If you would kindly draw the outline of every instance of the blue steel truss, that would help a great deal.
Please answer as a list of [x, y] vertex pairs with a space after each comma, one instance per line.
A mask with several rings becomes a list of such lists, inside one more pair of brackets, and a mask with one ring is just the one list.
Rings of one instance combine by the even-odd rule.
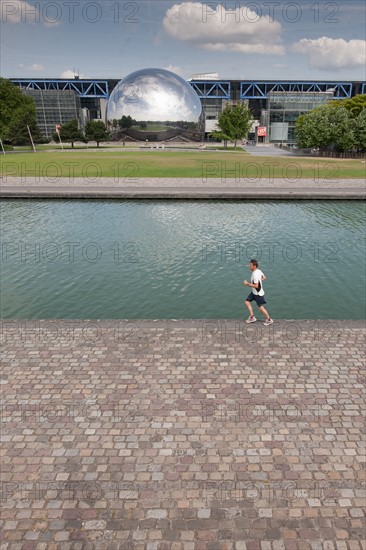
[[63, 90], [74, 91], [81, 97], [100, 98], [108, 99], [109, 95], [108, 82], [103, 80], [56, 80], [52, 79], [48, 80], [34, 79], [12, 79], [13, 84], [25, 89], [46, 91], [50, 90], [65, 91]]
[[190, 81], [189, 83], [196, 92], [200, 98], [212, 98], [231, 99], [231, 87], [229, 81]]
[[[280, 81], [282, 82], [268, 81], [242, 81], [240, 84], [240, 99], [267, 99], [270, 92], [323, 92], [334, 88], [334, 98], [339, 99], [352, 97], [353, 86], [351, 82], [321, 82], [299, 81]], [[109, 84], [107, 80], [99, 80], [85, 79], [81, 80], [53, 79], [10, 79], [13, 83], [22, 88], [36, 90], [67, 90], [75, 91], [80, 97], [99, 98], [108, 99], [110, 94], [109, 89]], [[189, 83], [200, 98], [224, 99], [231, 100], [231, 81], [190, 81]], [[366, 95], [366, 84], [364, 81], [361, 88], [361, 93]]]
[[264, 99], [268, 98], [268, 94], [271, 92], [322, 92], [334, 90], [334, 98], [338, 99], [349, 98], [352, 94], [352, 83], [346, 82], [340, 82], [336, 83], [330, 82], [307, 82], [301, 81], [297, 82], [293, 81], [275, 82], [262, 82], [244, 81], [240, 83], [240, 99]]

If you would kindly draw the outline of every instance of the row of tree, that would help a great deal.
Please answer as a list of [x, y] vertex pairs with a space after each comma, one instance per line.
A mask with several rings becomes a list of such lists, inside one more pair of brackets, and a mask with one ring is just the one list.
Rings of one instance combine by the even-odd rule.
[[110, 128], [123, 130], [127, 130], [133, 127], [137, 127], [142, 130], [147, 129], [149, 125], [157, 125], [155, 124], [170, 126], [175, 127], [193, 129], [198, 125], [194, 122], [182, 121], [174, 121], [168, 120], [155, 122], [157, 121], [149, 120], [138, 121], [134, 119], [129, 115], [127, 116], [123, 115], [120, 119], [114, 119], [108, 123]]
[[142, 130], [146, 129], [148, 125], [146, 121], [138, 121], [134, 119], [129, 115], [127, 116], [123, 115], [120, 119], [113, 119], [111, 123], [109, 123], [110, 127], [112, 127], [116, 131], [118, 127], [121, 130], [127, 130], [131, 128], [133, 126], [137, 126]]
[[299, 117], [296, 121], [296, 141], [299, 148], [314, 148], [318, 149], [322, 152], [334, 151], [338, 153], [349, 151], [356, 151], [362, 153], [366, 151], [366, 95], [358, 95], [353, 98], [344, 100], [336, 100], [317, 108]]
[[[5, 144], [18, 145], [28, 145], [30, 141], [28, 126], [35, 143], [44, 143], [48, 141], [41, 133], [37, 123], [36, 114], [36, 106], [33, 98], [24, 95], [19, 88], [8, 79], [0, 78], [0, 137]], [[108, 139], [108, 133], [105, 124], [101, 121], [92, 121], [88, 122], [83, 133], [79, 128], [78, 121], [75, 119], [62, 125], [59, 134], [55, 133], [52, 138], [59, 142], [59, 135], [62, 141], [70, 142], [74, 148], [74, 141], [82, 141], [86, 143], [89, 141], [96, 141], [99, 148], [99, 143]]]
[[[333, 151], [340, 152], [349, 151], [366, 152], [366, 95], [358, 95], [349, 99], [332, 101], [326, 104], [298, 117], [296, 121], [296, 140], [299, 148], [316, 148], [322, 151]], [[223, 141], [226, 149], [228, 141], [233, 141], [236, 148], [237, 141], [247, 137], [253, 121], [253, 115], [243, 102], [233, 106], [227, 105], [219, 117], [216, 130], [211, 133], [212, 137]]]
[[71, 143], [73, 149], [75, 141], [80, 141], [86, 143], [90, 141], [95, 141], [99, 147], [100, 142], [106, 141], [109, 136], [105, 124], [101, 121], [89, 121], [86, 125], [83, 133], [79, 128], [78, 121], [74, 119], [62, 125], [58, 133], [56, 131], [53, 136], [54, 141], [59, 141], [60, 138], [62, 142], [67, 142]]

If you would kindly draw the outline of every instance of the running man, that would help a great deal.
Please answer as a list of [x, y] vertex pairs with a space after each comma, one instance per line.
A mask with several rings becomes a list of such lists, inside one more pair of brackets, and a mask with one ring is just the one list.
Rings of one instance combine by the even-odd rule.
[[258, 267], [258, 260], [252, 259], [249, 264], [249, 267], [252, 272], [250, 284], [246, 279], [243, 284], [252, 288], [253, 289], [247, 298], [245, 304], [249, 311], [250, 317], [245, 321], [248, 323], [252, 323], [257, 321], [254, 315], [251, 303], [253, 300], [256, 302], [259, 309], [263, 314], [266, 318], [264, 325], [267, 326], [273, 323], [272, 319], [264, 307], [266, 301], [264, 298], [264, 292], [262, 284], [262, 281], [266, 280], [266, 277], [262, 271]]

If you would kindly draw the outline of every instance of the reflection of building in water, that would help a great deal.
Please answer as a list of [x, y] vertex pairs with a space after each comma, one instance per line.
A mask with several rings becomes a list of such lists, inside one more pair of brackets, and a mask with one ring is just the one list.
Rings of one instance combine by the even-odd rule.
[[[136, 81], [121, 90], [120, 80], [114, 79], [12, 79], [13, 83], [20, 87], [26, 93], [32, 94], [37, 103], [37, 115], [42, 131], [48, 136], [54, 132], [54, 125], [77, 117], [79, 121], [101, 119], [106, 121], [106, 108], [116, 89], [123, 93], [125, 100], [129, 100], [130, 115], [138, 124], [129, 128], [131, 138], [135, 130], [135, 139], [141, 139], [141, 130], [147, 134], [145, 141], [158, 139], [163, 140], [176, 136], [187, 134], [189, 139], [192, 128], [183, 127], [183, 123], [197, 124], [195, 120], [190, 120], [187, 114], [188, 101], [189, 96], [194, 104], [202, 108], [202, 122], [206, 139], [215, 128], [219, 116], [226, 105], [245, 101], [253, 113], [255, 121], [248, 138], [255, 139], [257, 134], [253, 128], [260, 126], [265, 129], [265, 141], [294, 143], [295, 120], [299, 115], [332, 99], [343, 99], [366, 93], [366, 82], [358, 81], [325, 82], [321, 81], [260, 81], [222, 80], [216, 73], [196, 74], [186, 82], [177, 75], [167, 71], [149, 69], [131, 74], [145, 73], [150, 75], [140, 90]], [[154, 116], [149, 116], [137, 108], [146, 102], [154, 112]], [[156, 72], [165, 85], [156, 87], [156, 76], [151, 75], [151, 71]], [[81, 114], [81, 109], [87, 109], [88, 113]], [[169, 80], [165, 73], [172, 75]], [[120, 115], [116, 112], [112, 119]], [[113, 129], [120, 129], [118, 124]], [[114, 97], [117, 101], [117, 92]]]

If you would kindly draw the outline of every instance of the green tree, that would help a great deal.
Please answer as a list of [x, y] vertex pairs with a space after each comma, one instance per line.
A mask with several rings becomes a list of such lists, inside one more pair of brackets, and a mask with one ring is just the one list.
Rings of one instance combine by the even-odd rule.
[[244, 103], [239, 103], [234, 106], [227, 105], [219, 117], [217, 125], [218, 129], [211, 133], [212, 137], [214, 137], [223, 140], [226, 149], [228, 140], [234, 141], [234, 145], [236, 148], [237, 141], [246, 138], [253, 121], [253, 116], [251, 110], [247, 108]]
[[316, 148], [325, 149], [329, 144], [330, 137], [329, 136], [329, 120], [327, 106], [322, 106], [298, 117], [296, 121], [296, 139], [297, 145], [301, 148]]
[[35, 143], [42, 143], [46, 141], [44, 137], [42, 136], [36, 121], [35, 120], [35, 113], [32, 111], [22, 110], [21, 112], [17, 111], [9, 125], [9, 131], [10, 139], [13, 145], [30, 145], [31, 141], [27, 126], [29, 126], [34, 144]]
[[126, 116], [124, 115], [119, 121], [119, 125], [121, 129], [128, 129], [134, 125], [136, 124], [136, 120], [132, 119], [132, 117], [130, 116]]
[[[59, 132], [62, 142], [70, 142], [74, 149], [74, 141], [85, 141], [83, 133], [79, 130], [77, 118], [70, 121], [62, 125]], [[54, 137], [55, 141], [58, 139], [57, 133]]]
[[330, 135], [330, 146], [334, 147], [337, 151], [341, 152], [353, 149], [355, 144], [354, 133], [354, 123], [347, 110], [345, 107], [331, 108], [329, 105], [328, 119], [328, 123]]
[[355, 145], [354, 122], [350, 116], [346, 108], [338, 105], [328, 104], [317, 108], [299, 117], [296, 121], [296, 139], [297, 145], [301, 148], [318, 148], [323, 151], [327, 149], [335, 149], [338, 151], [344, 151], [352, 149]]
[[2, 140], [11, 141], [13, 145], [27, 145], [31, 143], [27, 127], [28, 124], [35, 142], [42, 142], [43, 139], [36, 121], [36, 106], [34, 101], [31, 97], [23, 95], [21, 90], [7, 79], [0, 78], [0, 136]]
[[363, 108], [358, 115], [355, 120], [354, 135], [355, 143], [355, 147], [361, 152], [366, 152], [366, 108]]
[[108, 140], [108, 133], [105, 124], [101, 121], [90, 121], [86, 124], [85, 131], [85, 137], [87, 141], [97, 141], [97, 147], [99, 147], [100, 142]]
[[360, 114], [362, 110], [366, 108], [366, 94], [361, 94], [353, 97], [341, 100], [334, 100], [327, 105], [334, 107], [344, 107], [352, 118], [356, 118]]

